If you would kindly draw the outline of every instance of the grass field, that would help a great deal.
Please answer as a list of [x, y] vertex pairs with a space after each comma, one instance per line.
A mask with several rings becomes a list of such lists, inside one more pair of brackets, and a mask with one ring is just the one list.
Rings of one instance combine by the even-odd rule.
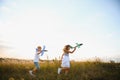
[[61, 74], [59, 75], [57, 74], [57, 70], [60, 65], [59, 61], [55, 60], [56, 61], [46, 61], [40, 62], [40, 68], [41, 66], [39, 73], [35, 74], [37, 75], [35, 78], [29, 75], [29, 70], [33, 69], [34, 65], [32, 61], [17, 60], [3, 59], [5, 60], [0, 60], [0, 80], [120, 80], [120, 63], [112, 63], [96, 62], [97, 61], [93, 62], [88, 62], [90, 61], [82, 62], [76, 62], [72, 61], [71, 64], [71, 66], [70, 71], [68, 75]]

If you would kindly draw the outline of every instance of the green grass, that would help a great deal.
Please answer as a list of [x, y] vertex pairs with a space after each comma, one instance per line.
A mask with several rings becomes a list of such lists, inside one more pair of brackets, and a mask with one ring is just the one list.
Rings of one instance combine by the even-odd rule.
[[34, 78], [33, 77], [29, 75], [28, 71], [34, 68], [34, 65], [32, 61], [31, 62], [29, 61], [24, 62], [18, 61], [12, 61], [14, 62], [10, 61], [3, 61], [1, 62], [0, 63], [0, 80], [119, 80], [120, 78], [120, 63], [111, 63], [95, 62], [71, 62], [71, 66], [69, 74], [67, 75], [62, 74], [58, 75], [57, 73], [57, 69], [60, 65], [58, 61], [51, 62], [53, 63], [47, 61], [43, 63], [40, 63], [40, 69], [39, 73], [35, 74], [38, 76]]

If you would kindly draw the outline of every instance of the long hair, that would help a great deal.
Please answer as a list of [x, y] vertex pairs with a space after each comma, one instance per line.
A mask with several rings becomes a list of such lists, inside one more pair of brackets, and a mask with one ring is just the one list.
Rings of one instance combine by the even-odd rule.
[[65, 45], [65, 47], [63, 49], [64, 52], [68, 52], [69, 50], [70, 45]]

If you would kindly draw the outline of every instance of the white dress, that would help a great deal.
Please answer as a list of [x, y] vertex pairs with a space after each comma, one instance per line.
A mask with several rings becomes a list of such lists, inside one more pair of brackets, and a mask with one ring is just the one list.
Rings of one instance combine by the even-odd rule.
[[66, 53], [63, 55], [61, 67], [66, 67], [70, 68], [70, 63], [69, 54]]
[[39, 54], [35, 53], [34, 60], [34, 62], [39, 62]]
[[36, 52], [34, 58], [34, 62], [39, 62], [39, 54], [37, 53], [41, 53], [40, 52], [36, 50]]

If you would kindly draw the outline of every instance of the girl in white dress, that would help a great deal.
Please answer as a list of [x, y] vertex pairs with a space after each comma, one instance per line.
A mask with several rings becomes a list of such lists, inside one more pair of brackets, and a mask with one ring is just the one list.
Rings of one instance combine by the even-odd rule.
[[70, 64], [69, 53], [73, 53], [76, 49], [76, 47], [74, 47], [73, 51], [70, 51], [70, 45], [65, 45], [65, 47], [63, 49], [63, 53], [61, 59], [62, 63], [61, 64], [61, 68], [58, 68], [58, 73], [59, 75], [61, 71], [64, 71], [66, 75], [67, 74], [68, 74], [70, 68]]

